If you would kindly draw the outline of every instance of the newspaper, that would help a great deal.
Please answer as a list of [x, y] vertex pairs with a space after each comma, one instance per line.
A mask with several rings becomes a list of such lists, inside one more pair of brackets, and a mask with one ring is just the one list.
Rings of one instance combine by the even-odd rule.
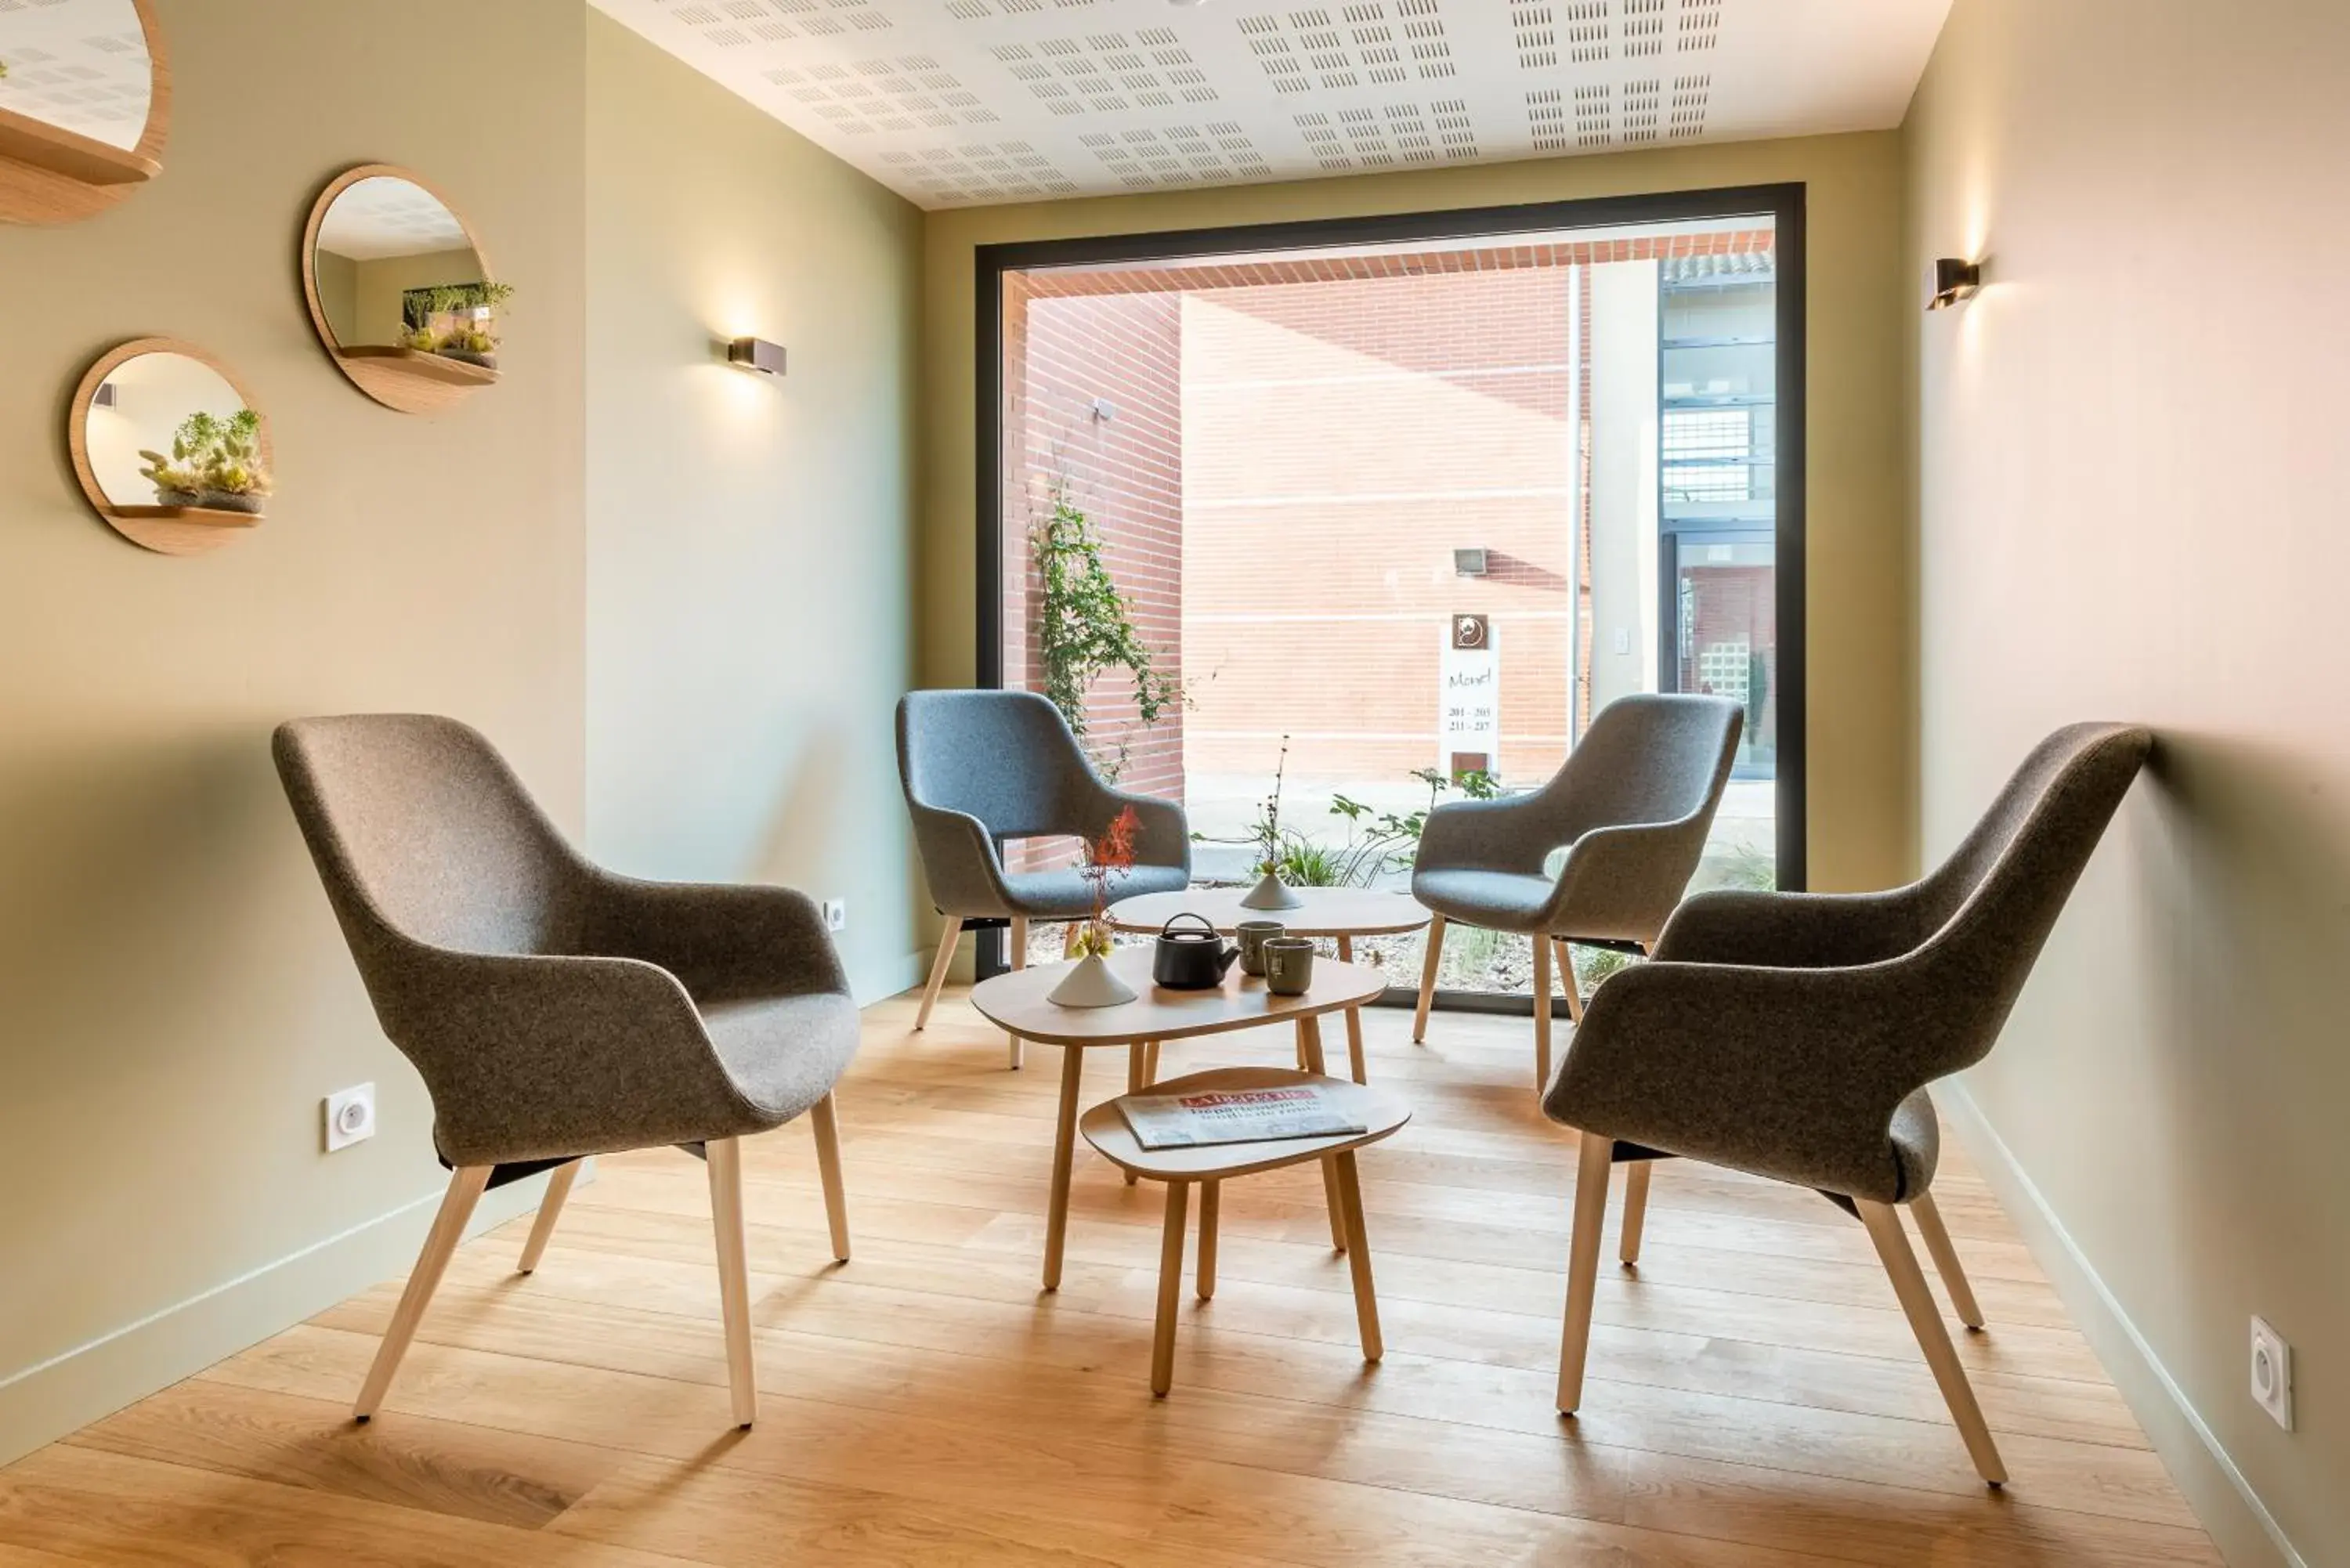
[[1364, 1133], [1366, 1124], [1344, 1111], [1323, 1087], [1310, 1084], [1192, 1093], [1180, 1096], [1131, 1096], [1119, 1100], [1120, 1109], [1142, 1148], [1157, 1149]]

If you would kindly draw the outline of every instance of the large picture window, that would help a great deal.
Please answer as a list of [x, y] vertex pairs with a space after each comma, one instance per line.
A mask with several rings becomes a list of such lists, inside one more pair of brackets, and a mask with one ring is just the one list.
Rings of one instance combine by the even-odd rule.
[[[1745, 738], [1695, 886], [1803, 886], [1801, 478], [1802, 203], [1800, 187], [983, 248], [979, 256], [981, 680], [1055, 694], [1099, 765], [1127, 786], [1182, 800], [1196, 832], [1199, 880], [1247, 881], [1250, 830], [1278, 780], [1292, 880], [1405, 886], [1416, 815], [1444, 801], [1538, 786], [1560, 767], [1600, 707], [1633, 691], [1704, 691], [1745, 707]], [[1446, 946], [1442, 1001], [1523, 997], [1532, 973], [1523, 940], [1462, 931]], [[1418, 937], [1376, 946], [1399, 989], [1417, 983]], [[1074, 843], [1027, 840], [1009, 848], [1018, 863], [1043, 867], [1075, 854]]]

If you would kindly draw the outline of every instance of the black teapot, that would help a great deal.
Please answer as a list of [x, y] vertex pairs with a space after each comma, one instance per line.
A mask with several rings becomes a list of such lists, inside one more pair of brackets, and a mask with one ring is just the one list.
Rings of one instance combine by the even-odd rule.
[[[1217, 988], [1239, 954], [1239, 949], [1223, 944], [1211, 923], [1196, 913], [1182, 913], [1166, 921], [1156, 941], [1153, 966], [1153, 980], [1159, 987], [1175, 990], [1202, 990]], [[1183, 921], [1197, 921], [1199, 929], [1178, 927]]]

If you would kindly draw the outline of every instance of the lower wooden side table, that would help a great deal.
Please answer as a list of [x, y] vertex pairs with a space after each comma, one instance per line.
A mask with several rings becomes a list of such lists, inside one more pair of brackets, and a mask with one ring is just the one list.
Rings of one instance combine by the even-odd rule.
[[1365, 1127], [1362, 1133], [1158, 1149], [1142, 1148], [1122, 1112], [1122, 1096], [1087, 1110], [1079, 1124], [1084, 1137], [1103, 1157], [1140, 1179], [1166, 1183], [1167, 1194], [1150, 1377], [1153, 1396], [1164, 1397], [1170, 1389], [1177, 1310], [1181, 1291], [1190, 1189], [1196, 1184], [1201, 1189], [1196, 1291], [1203, 1302], [1214, 1294], [1220, 1187], [1225, 1180], [1318, 1159], [1324, 1166], [1326, 1185], [1335, 1195], [1334, 1218], [1343, 1225], [1364, 1358], [1374, 1364], [1384, 1355], [1354, 1150], [1388, 1137], [1409, 1121], [1410, 1110], [1392, 1095], [1319, 1074], [1268, 1068], [1232, 1068], [1193, 1074], [1150, 1086], [1152, 1096], [1314, 1085]]

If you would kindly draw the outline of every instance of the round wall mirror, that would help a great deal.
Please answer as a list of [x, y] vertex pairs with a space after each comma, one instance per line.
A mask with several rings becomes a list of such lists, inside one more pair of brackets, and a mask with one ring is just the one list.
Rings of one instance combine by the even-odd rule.
[[113, 205], [161, 172], [161, 157], [169, 125], [169, 73], [151, 0], [0, 0], [0, 221], [54, 224], [85, 218]]
[[241, 536], [262, 522], [271, 488], [272, 451], [266, 425], [244, 385], [222, 363], [193, 345], [169, 338], [143, 338], [121, 345], [99, 358], [83, 378], [69, 408], [68, 439], [74, 467], [86, 496], [101, 518], [132, 542], [162, 554], [187, 555], [210, 550]]
[[410, 171], [372, 164], [349, 171], [329, 184], [313, 209], [303, 240], [302, 267], [308, 308], [321, 340], [346, 375], [367, 395], [393, 409], [410, 412], [437, 412], [498, 381], [499, 318], [511, 288], [494, 280], [472, 233], [450, 204]]

